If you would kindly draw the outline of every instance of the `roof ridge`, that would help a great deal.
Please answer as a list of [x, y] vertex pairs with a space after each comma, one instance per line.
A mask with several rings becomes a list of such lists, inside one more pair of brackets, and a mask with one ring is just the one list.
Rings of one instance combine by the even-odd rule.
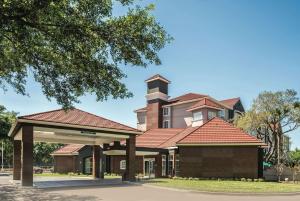
[[[45, 114], [58, 111], [63, 110], [65, 109], [62, 108], [60, 109], [56, 109], [43, 112], [39, 112], [31, 114], [19, 116], [18, 118], [21, 118], [28, 117], [36, 115]], [[71, 110], [73, 109], [68, 109]], [[75, 107], [74, 109], [76, 109]]]
[[[193, 132], [194, 132], [198, 130], [205, 125], [214, 119], [218, 117], [213, 117], [213, 118], [202, 124], [203, 125], [197, 126], [199, 127], [192, 131]], [[190, 132], [189, 134], [185, 136], [185, 137], [180, 140], [180, 141], [185, 139], [185, 138], [191, 134]], [[178, 142], [179, 142], [179, 141], [178, 140]]]
[[240, 97], [234, 97], [236, 98], [232, 98], [220, 100], [220, 101], [231, 100], [236, 99], [240, 99]]
[[235, 126], [231, 123], [228, 122], [221, 118], [217, 117], [213, 117], [213, 118], [209, 120], [190, 133], [183, 138], [179, 141], [178, 142], [182, 141], [190, 135], [195, 132], [198, 131], [210, 122], [214, 120], [219, 120], [223, 123], [230, 127], [239, 131], [243, 134], [246, 135], [254, 140], [260, 140], [255, 137], [249, 134], [243, 130]]
[[163, 144], [167, 142], [173, 138], [181, 133], [187, 129], [183, 129], [177, 133], [176, 132], [176, 136], [175, 134], [174, 136], [159, 144], [157, 147], [159, 147]]
[[119, 124], [126, 127], [133, 129], [136, 129], [134, 128], [121, 123], [115, 121], [110, 119], [105, 118], [101, 116], [93, 114], [89, 112], [84, 111], [80, 109], [75, 108], [75, 109], [88, 114], [96, 117], [101, 118], [105, 120], [110, 121], [114, 123]]
[[179, 141], [181, 140], [192, 132], [196, 130], [198, 128], [194, 127], [190, 126], [191, 127], [187, 127], [185, 128], [181, 131], [176, 134], [176, 135], [169, 139], [159, 145], [160, 146], [166, 143], [174, 138], [178, 136], [184, 132], [189, 129], [194, 128], [194, 130], [192, 130], [183, 137], [176, 141], [175, 144]]

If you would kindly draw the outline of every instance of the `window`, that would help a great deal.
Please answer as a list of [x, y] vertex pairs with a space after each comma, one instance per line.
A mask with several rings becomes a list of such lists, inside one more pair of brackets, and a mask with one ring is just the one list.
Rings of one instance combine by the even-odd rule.
[[175, 157], [175, 176], [178, 176], [180, 171], [179, 160], [179, 154], [176, 154]]
[[85, 158], [84, 159], [84, 174], [91, 174], [92, 172], [92, 163], [93, 165], [92, 161], [92, 157], [87, 157]]
[[168, 175], [173, 176], [174, 175], [173, 172], [173, 155], [168, 155], [168, 160], [169, 158], [168, 163]]
[[166, 155], [162, 155], [162, 176], [166, 176], [166, 164], [167, 160], [166, 159]]
[[208, 119], [212, 119], [212, 118], [216, 117], [216, 112], [212, 111], [208, 111]]
[[203, 115], [201, 111], [197, 111], [199, 112], [194, 112], [193, 115], [193, 121], [199, 121], [203, 120]]
[[163, 123], [163, 128], [169, 128], [169, 120], [165, 120]]
[[126, 168], [126, 160], [121, 160], [120, 163], [120, 170], [125, 170]]
[[218, 112], [218, 117], [219, 117], [224, 119], [225, 117], [225, 110], [221, 110], [219, 111]]
[[171, 108], [167, 107], [165, 108], [163, 108], [163, 115], [165, 116], [169, 116], [169, 109]]

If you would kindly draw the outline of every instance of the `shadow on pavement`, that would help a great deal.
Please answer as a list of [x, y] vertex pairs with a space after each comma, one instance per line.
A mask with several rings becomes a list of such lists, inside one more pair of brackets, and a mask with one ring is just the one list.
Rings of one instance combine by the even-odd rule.
[[55, 201], [86, 201], [90, 201], [103, 200], [93, 196], [89, 196], [69, 195], [63, 195], [55, 193], [47, 193], [42, 190], [31, 188], [19, 188], [15, 186], [0, 186], [0, 200], [7, 201], [21, 200], [28, 201], [49, 201], [47, 200]]

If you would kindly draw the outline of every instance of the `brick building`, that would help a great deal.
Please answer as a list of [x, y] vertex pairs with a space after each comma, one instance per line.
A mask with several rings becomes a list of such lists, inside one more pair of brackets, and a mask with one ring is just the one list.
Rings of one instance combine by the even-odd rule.
[[[208, 95], [191, 93], [185, 94], [181, 96], [173, 98], [169, 98], [168, 91], [170, 81], [160, 75], [156, 75], [146, 80], [147, 88], [147, 105], [140, 109], [135, 110], [137, 117], [137, 128], [145, 133], [136, 137], [136, 161], [135, 159], [136, 172], [150, 177], [184, 176], [182, 177], [214, 177], [229, 178], [238, 177], [255, 178], [262, 177], [262, 147], [266, 145], [261, 141], [239, 129], [235, 127], [230, 123], [239, 115], [245, 111], [240, 98], [234, 98], [223, 100], [217, 100]], [[103, 167], [106, 172], [123, 174], [126, 166], [123, 141], [109, 144], [103, 145]]]

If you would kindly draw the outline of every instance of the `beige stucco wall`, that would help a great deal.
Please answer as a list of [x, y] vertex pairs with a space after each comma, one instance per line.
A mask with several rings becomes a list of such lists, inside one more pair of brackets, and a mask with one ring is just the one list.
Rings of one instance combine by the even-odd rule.
[[171, 117], [172, 123], [171, 121], [172, 128], [184, 128], [191, 125], [192, 123], [192, 112], [185, 111], [188, 109], [188, 108], [195, 104], [195, 102], [191, 103], [189, 103], [172, 106], [171, 113]]

